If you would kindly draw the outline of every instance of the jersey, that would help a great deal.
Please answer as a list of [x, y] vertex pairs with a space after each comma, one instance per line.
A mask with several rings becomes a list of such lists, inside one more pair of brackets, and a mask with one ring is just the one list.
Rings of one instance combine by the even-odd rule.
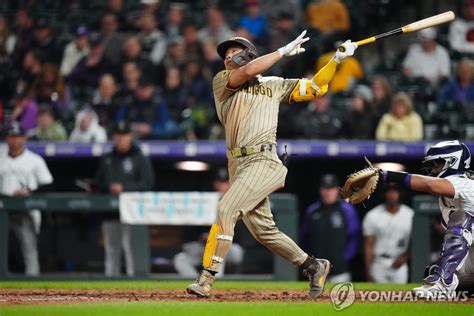
[[474, 181], [470, 179], [464, 175], [455, 175], [444, 178], [449, 181], [450, 181], [453, 186], [455, 191], [455, 195], [452, 199], [444, 197], [439, 197], [439, 203], [440, 209], [442, 214], [443, 224], [446, 227], [449, 220], [449, 215], [454, 211], [462, 211], [474, 216]]
[[375, 236], [374, 254], [376, 257], [384, 255], [391, 257], [396, 257], [406, 252], [409, 244], [412, 227], [412, 219], [415, 211], [407, 206], [402, 204], [398, 212], [393, 214], [387, 211], [382, 203], [368, 212], [363, 221], [363, 236]]
[[42, 185], [46, 185], [53, 182], [53, 178], [43, 158], [36, 154], [26, 149], [17, 157], [10, 157], [7, 152], [0, 153], [0, 194], [11, 196], [17, 190], [22, 189], [31, 191], [35, 191]]
[[228, 87], [228, 83], [229, 79], [232, 74], [232, 70], [223, 70], [216, 75], [213, 80], [213, 89], [217, 114], [220, 121], [223, 125], [225, 130], [227, 148], [245, 147], [258, 145], [267, 143], [272, 144], [276, 144], [276, 133], [278, 121], [279, 104], [284, 100], [288, 100], [289, 96], [296, 85], [299, 79], [285, 79], [278, 77], [266, 77], [258, 76], [249, 80], [238, 88], [232, 89]]

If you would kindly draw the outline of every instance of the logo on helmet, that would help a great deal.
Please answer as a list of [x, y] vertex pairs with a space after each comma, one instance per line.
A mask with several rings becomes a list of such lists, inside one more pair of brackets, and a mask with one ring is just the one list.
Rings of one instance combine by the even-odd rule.
[[461, 175], [466, 173], [470, 168], [471, 155], [467, 146], [463, 143], [457, 140], [452, 141], [444, 141], [434, 145], [429, 148], [423, 161], [421, 170], [423, 174], [442, 178], [454, 175]]

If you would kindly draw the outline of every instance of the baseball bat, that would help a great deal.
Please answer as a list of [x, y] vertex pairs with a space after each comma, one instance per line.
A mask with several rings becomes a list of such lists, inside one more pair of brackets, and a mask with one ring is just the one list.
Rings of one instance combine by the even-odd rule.
[[[407, 33], [416, 31], [431, 27], [437, 25], [452, 21], [455, 17], [454, 11], [448, 11], [443, 13], [420, 20], [401, 27], [390, 31], [357, 41], [356, 44], [360, 46], [375, 42], [380, 39], [402, 33]], [[338, 49], [343, 52], [345, 49], [341, 45]]]

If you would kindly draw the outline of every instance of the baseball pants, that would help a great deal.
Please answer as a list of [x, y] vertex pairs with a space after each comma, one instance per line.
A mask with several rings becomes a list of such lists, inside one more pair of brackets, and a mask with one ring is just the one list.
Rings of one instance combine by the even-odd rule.
[[40, 273], [40, 268], [38, 255], [37, 242], [37, 233], [35, 228], [35, 224], [33, 219], [33, 215], [29, 212], [18, 212], [10, 215], [10, 221], [13, 231], [19, 242], [21, 250], [25, 267], [25, 274], [31, 276], [38, 276]]
[[385, 283], [406, 284], [408, 281], [408, 265], [404, 264], [397, 269], [392, 268], [392, 265], [395, 259], [396, 258], [388, 258], [376, 257], [372, 265], [371, 269], [371, 273], [373, 278], [376, 283]]
[[[235, 159], [229, 159], [229, 173], [231, 186], [228, 192], [224, 195], [219, 204], [216, 224], [220, 227], [222, 235], [233, 236], [235, 223], [238, 219], [242, 219], [247, 228], [256, 239], [270, 250], [297, 266], [301, 265], [306, 260], [307, 255], [296, 243], [277, 228], [270, 209], [269, 194], [284, 186], [287, 169], [278, 158], [275, 152], [263, 152]], [[233, 241], [219, 239], [217, 243], [215, 256], [224, 259]], [[218, 264], [213, 266], [217, 272]]]
[[102, 228], [104, 240], [105, 260], [105, 275], [113, 277], [116, 276], [120, 276], [122, 249], [124, 254], [126, 273], [129, 276], [134, 276], [135, 273], [133, 251], [131, 244], [131, 240], [130, 225], [122, 224], [116, 220], [110, 220], [102, 222]]
[[460, 285], [463, 286], [474, 287], [474, 244], [470, 247], [468, 256], [462, 267], [456, 273], [459, 279]]

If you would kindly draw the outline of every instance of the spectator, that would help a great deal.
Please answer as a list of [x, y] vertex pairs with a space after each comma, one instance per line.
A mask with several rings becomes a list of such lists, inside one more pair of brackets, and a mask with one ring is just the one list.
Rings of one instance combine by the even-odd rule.
[[382, 76], [377, 76], [373, 79], [371, 89], [372, 87], [373, 101], [373, 109], [378, 120], [385, 113], [389, 111], [390, 109], [392, 95], [391, 88], [390, 84], [386, 78]]
[[92, 34], [89, 40], [90, 44], [90, 50], [87, 56], [81, 59], [74, 68], [69, 78], [72, 84], [80, 87], [83, 86], [89, 89], [93, 89], [97, 86], [100, 79], [103, 75], [110, 72], [111, 68], [109, 64], [104, 57], [104, 48], [100, 36], [97, 34]]
[[[298, 36], [295, 27], [294, 18], [292, 14], [287, 12], [281, 12], [276, 18], [271, 28], [269, 28], [269, 47], [270, 51], [275, 51], [279, 48], [284, 46]], [[300, 73], [294, 63], [289, 59], [282, 59], [281, 61], [272, 67], [272, 72], [273, 71], [275, 75], [283, 77], [297, 77]]]
[[0, 15], [0, 63], [6, 61], [8, 57], [12, 54], [15, 48], [17, 38], [16, 37], [13, 32], [9, 29], [6, 18], [5, 17]]
[[302, 241], [307, 245], [309, 252], [314, 253], [321, 257], [327, 258], [333, 265], [328, 281], [333, 282], [349, 282], [352, 278], [349, 266], [351, 261], [356, 253], [359, 241], [360, 227], [360, 222], [356, 212], [353, 206], [341, 200], [339, 196], [340, 195], [338, 179], [332, 174], [326, 174], [321, 177], [320, 184], [319, 193], [321, 200], [312, 204], [306, 209], [304, 224], [301, 231], [302, 237]]
[[447, 50], [436, 42], [436, 31], [433, 27], [432, 28], [424, 29], [419, 32], [419, 43], [413, 44], [409, 47], [408, 52], [403, 62], [403, 69], [404, 75], [410, 78], [422, 78], [428, 81], [435, 86], [439, 83], [440, 80], [449, 77], [450, 73], [450, 59]]
[[88, 39], [89, 37], [89, 33], [88, 29], [84, 26], [80, 26], [76, 31], [76, 38], [68, 44], [66, 46], [64, 50], [62, 62], [61, 63], [60, 72], [62, 76], [66, 77], [69, 75], [80, 60], [85, 57], [89, 54], [89, 43]]
[[[95, 179], [96, 184], [100, 193], [105, 193], [118, 194], [129, 191], [149, 191], [153, 189], [154, 181], [154, 171], [150, 160], [143, 154], [138, 146], [134, 144], [130, 126], [124, 122], [119, 122], [114, 130], [114, 146], [111, 152], [102, 157]], [[124, 253], [126, 272], [128, 276], [134, 276], [135, 272], [133, 252], [131, 244], [130, 225], [121, 224], [118, 219], [118, 215], [113, 215], [113, 217], [103, 221], [102, 228], [104, 240], [105, 260], [105, 272], [106, 276], [114, 277], [120, 275], [122, 249]]]
[[186, 87], [183, 83], [182, 75], [180, 69], [176, 67], [171, 67], [167, 69], [164, 89], [162, 90], [161, 95], [163, 99], [162, 102], [167, 105], [170, 114], [170, 118], [178, 123], [182, 117], [182, 113], [186, 106], [186, 102], [188, 101], [189, 91], [187, 91]]
[[346, 139], [374, 139], [374, 134], [375, 124], [372, 108], [372, 103], [373, 97], [370, 87], [363, 85], [359, 85], [354, 90], [351, 102], [351, 108], [350, 112], [346, 113], [342, 126], [342, 133]]
[[27, 133], [28, 139], [39, 141], [63, 141], [67, 140], [67, 134], [61, 122], [54, 119], [54, 115], [52, 109], [46, 106], [39, 109], [37, 116], [37, 127], [31, 130]]
[[203, 43], [203, 49], [204, 61], [207, 66], [211, 72], [211, 75], [214, 76], [220, 71], [223, 69], [222, 61], [219, 56], [216, 49], [216, 44], [214, 41], [209, 39]]
[[[182, 247], [182, 251], [174, 256], [173, 263], [175, 269], [181, 277], [190, 278], [194, 278], [199, 275], [198, 270], [202, 263], [202, 256], [206, 243], [208, 233], [206, 232], [199, 236], [198, 240], [184, 243]], [[239, 266], [243, 262], [244, 252], [245, 252], [241, 245], [235, 242], [233, 242], [226, 257], [226, 261], [221, 265], [219, 273], [216, 275], [219, 277], [223, 277], [226, 269], [225, 266], [228, 265]], [[218, 169], [216, 175], [213, 181], [213, 190], [222, 194], [228, 191], [230, 186], [226, 169]]]
[[[17, 38], [9, 28], [6, 18], [0, 14], [0, 100], [10, 100], [15, 88], [15, 84], [14, 79], [15, 75], [11, 75], [16, 73], [15, 68], [17, 68], [12, 59], [14, 50], [16, 43]], [[0, 121], [0, 125], [4, 122]]]
[[137, 36], [132, 36], [127, 37], [124, 43], [123, 48], [123, 57], [122, 64], [130, 61], [135, 62], [139, 66], [142, 73], [145, 72], [150, 75], [154, 75], [153, 72], [153, 65], [151, 62], [142, 51], [142, 46]]
[[461, 54], [474, 54], [474, 2], [471, 0], [465, 0], [463, 12], [464, 18], [459, 16], [450, 24], [448, 37], [451, 49]]
[[175, 67], [183, 67], [187, 60], [187, 54], [185, 44], [183, 39], [181, 38], [176, 38], [175, 40], [169, 43], [167, 56], [165, 57], [164, 64], [166, 68]]
[[22, 67], [20, 74], [16, 83], [16, 90], [23, 90], [27, 91], [31, 90], [33, 84], [39, 75], [41, 71], [42, 67], [42, 63], [40, 54], [36, 51], [28, 51], [24, 56]]
[[119, 121], [125, 120], [132, 123], [132, 129], [141, 139], [152, 138], [171, 138], [180, 135], [181, 131], [176, 122], [171, 120], [167, 104], [163, 101], [162, 97], [146, 76], [143, 75], [133, 97], [126, 99], [121, 105], [117, 117]]
[[[186, 53], [189, 58], [203, 58], [203, 44], [199, 41], [198, 34], [198, 29], [196, 25], [192, 23], [188, 23], [183, 28], [183, 37]], [[172, 41], [179, 37], [175, 36]]]
[[249, 40], [253, 42], [261, 42], [264, 38], [266, 34], [266, 30], [267, 24], [265, 17], [261, 14], [259, 0], [245, 0], [245, 6], [246, 14], [240, 19], [239, 26], [240, 28], [244, 28], [250, 35]]
[[115, 120], [117, 114], [118, 106], [119, 101], [117, 97], [117, 88], [115, 79], [111, 74], [106, 74], [101, 77], [98, 90], [94, 94], [92, 104], [92, 109], [97, 113], [99, 125], [107, 129], [111, 127]]
[[165, 19], [165, 15], [166, 9], [163, 5], [163, 1], [159, 0], [140, 0], [140, 2], [142, 6], [142, 11], [141, 9], [142, 14], [145, 13], [149, 13], [156, 17], [158, 19], [162, 21], [166, 20]]
[[73, 108], [72, 103], [71, 92], [63, 80], [59, 73], [59, 68], [54, 64], [48, 63], [43, 65], [41, 72], [33, 84], [32, 91], [32, 95], [34, 96], [38, 103], [46, 103], [51, 105], [56, 116], [60, 118], [67, 118]]
[[295, 117], [295, 123], [300, 134], [302, 137], [310, 139], [335, 139], [339, 137], [341, 133], [342, 122], [337, 113], [329, 108], [330, 100], [330, 96], [326, 94], [310, 101], [307, 108], [299, 112]]
[[41, 56], [44, 58], [44, 62], [56, 63], [61, 60], [62, 54], [61, 48], [59, 46], [55, 37], [54, 37], [52, 29], [49, 23], [46, 19], [39, 19], [35, 25], [34, 32], [34, 39], [32, 48], [40, 52]]
[[137, 88], [139, 83], [140, 78], [142, 74], [141, 71], [136, 62], [130, 61], [132, 62], [127, 62], [123, 65], [122, 78], [122, 84], [120, 93], [122, 98], [126, 98], [132, 96]]
[[[0, 195], [5, 196], [10, 196], [25, 197], [30, 195], [35, 192], [45, 190], [45, 186], [51, 184], [53, 180], [52, 176], [43, 158], [25, 148], [25, 132], [18, 123], [14, 122], [8, 129], [7, 133], [6, 142], [8, 146], [8, 152], [2, 151], [0, 154]], [[10, 215], [11, 228], [19, 242], [22, 255], [25, 267], [25, 274], [31, 276], [38, 276], [40, 273], [40, 267], [37, 248], [41, 222], [41, 214], [39, 210], [31, 210], [28, 212], [16, 212]]]
[[456, 74], [456, 78], [451, 80], [444, 85], [441, 89], [438, 98], [438, 103], [442, 104], [448, 102], [453, 102], [465, 106], [474, 106], [474, 86], [473, 75], [474, 67], [473, 63], [470, 59], [464, 58], [458, 63]]
[[202, 43], [210, 39], [217, 43], [220, 43], [226, 40], [232, 36], [233, 32], [226, 23], [223, 16], [222, 12], [218, 8], [214, 7], [207, 8], [206, 17], [206, 26], [199, 31], [198, 35]]
[[190, 107], [202, 105], [206, 106], [213, 106], [213, 101], [212, 88], [209, 81], [205, 78], [202, 64], [197, 60], [190, 60], [186, 63], [183, 78], [183, 85], [187, 93], [186, 105]]
[[157, 29], [157, 22], [154, 15], [150, 13], [145, 13], [141, 18], [139, 23], [141, 31], [138, 36], [138, 38], [142, 46], [143, 51], [146, 55], [148, 60], [152, 62], [155, 66], [156, 65], [160, 64], [163, 60], [165, 56], [167, 47], [167, 42], [165, 36], [162, 32]]
[[78, 112], [76, 116], [75, 127], [70, 136], [69, 141], [73, 142], [82, 143], [102, 143], [107, 141], [107, 135], [105, 129], [99, 125], [98, 116], [93, 110], [89, 109], [85, 109]]
[[26, 92], [22, 91], [18, 91], [15, 95], [14, 100], [13, 110], [10, 117], [10, 122], [18, 121], [22, 129], [27, 132], [36, 127], [37, 123], [36, 121], [38, 109], [38, 106], [35, 100], [29, 96]]
[[184, 90], [186, 94], [185, 106], [186, 108], [181, 115], [182, 125], [186, 132], [188, 140], [205, 139], [209, 138], [209, 134], [212, 128], [214, 115], [215, 111], [213, 101], [212, 90], [209, 82], [204, 76], [202, 66], [197, 60], [191, 60], [186, 65], [183, 77], [184, 86]]
[[313, 28], [319, 31], [324, 36], [331, 35], [335, 33], [344, 33], [350, 30], [350, 20], [349, 13], [345, 4], [339, 0], [317, 0], [311, 2], [306, 9], [306, 16], [308, 24]]
[[25, 9], [19, 9], [15, 15], [15, 26], [14, 31], [17, 37], [16, 45], [14, 51], [12, 58], [13, 64], [21, 64], [24, 58], [25, 53], [32, 48], [33, 38], [33, 32], [34, 20], [30, 12]]
[[174, 2], [170, 4], [167, 15], [167, 22], [165, 26], [165, 30], [166, 36], [168, 40], [172, 40], [177, 37], [181, 36], [183, 29], [184, 14], [185, 4]]
[[421, 117], [414, 111], [411, 99], [405, 92], [398, 92], [393, 98], [390, 112], [383, 115], [376, 129], [376, 139], [379, 140], [408, 141], [417, 141], [422, 139], [423, 135], [423, 125]]
[[107, 14], [111, 14], [115, 15], [116, 18], [118, 23], [119, 29], [119, 31], [128, 31], [127, 20], [126, 8], [125, 5], [124, 0], [107, 0], [106, 3], [105, 13]]
[[385, 188], [384, 198], [385, 202], [378, 206], [368, 212], [363, 221], [364, 248], [366, 276], [368, 282], [405, 284], [408, 280], [408, 250], [412, 226], [412, 219], [415, 211], [400, 202], [400, 189], [392, 185]]
[[105, 60], [112, 66], [117, 67], [120, 61], [121, 56], [117, 53], [121, 50], [123, 43], [123, 37], [119, 30], [119, 23], [118, 19], [116, 15], [112, 13], [107, 13], [102, 17], [101, 24], [101, 32], [100, 32], [103, 48], [104, 46], [104, 52], [103, 52]]
[[[336, 93], [348, 91], [351, 89], [356, 80], [362, 78], [364, 74], [362, 66], [356, 58], [351, 56], [342, 61], [338, 66], [332, 80], [330, 81], [329, 85], [329, 89], [332, 93]], [[329, 39], [327, 45], [328, 47], [327, 52], [321, 55], [318, 59], [316, 65], [316, 71], [318, 71], [328, 63], [333, 57], [335, 52], [333, 47], [331, 47], [332, 43], [329, 45]], [[336, 43], [335, 47], [337, 48], [340, 43]]]

